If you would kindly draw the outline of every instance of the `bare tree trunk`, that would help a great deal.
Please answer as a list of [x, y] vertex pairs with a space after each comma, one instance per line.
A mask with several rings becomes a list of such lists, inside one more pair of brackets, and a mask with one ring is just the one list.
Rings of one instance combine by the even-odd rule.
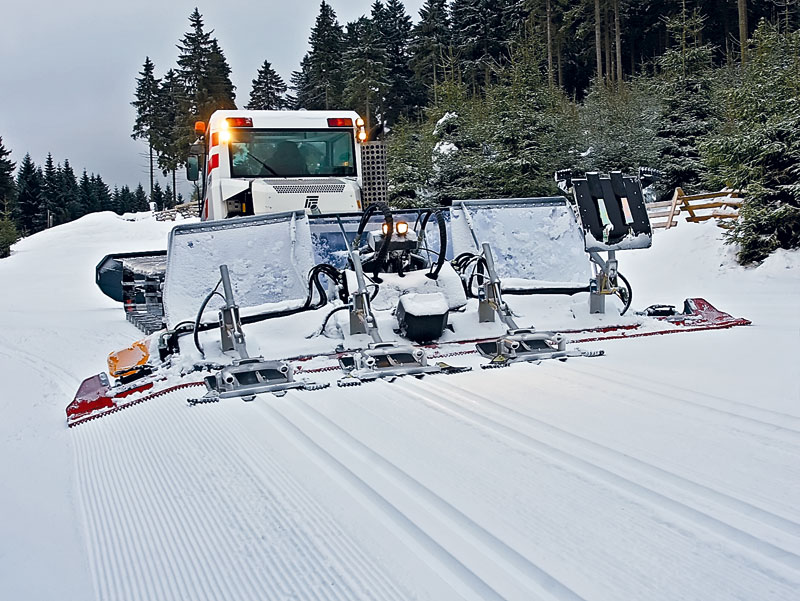
[[621, 36], [620, 21], [619, 4], [619, 0], [614, 0], [614, 11], [615, 33], [616, 59], [616, 64], [617, 82], [620, 83], [623, 79], [622, 59]]
[[172, 202], [172, 203], [174, 207], [177, 203], [177, 199], [176, 180], [176, 169], [173, 169], [172, 172], [172, 197], [173, 195]]
[[438, 104], [437, 75], [436, 68], [436, 64], [440, 57], [437, 57], [433, 62], [433, 86], [434, 104]]
[[613, 61], [610, 38], [610, 22], [608, 8], [607, 4], [606, 4], [603, 11], [604, 15], [604, 24], [605, 26], [604, 31], [605, 51], [606, 65], [605, 69], [606, 79], [610, 83], [613, 79], [614, 75], [614, 68]]
[[601, 80], [603, 76], [602, 43], [600, 0], [594, 0], [595, 16], [595, 31], [596, 53], [596, 75], [598, 80]]
[[746, 51], [748, 35], [747, 8], [747, 4], [746, 0], [738, 0], [739, 31], [739, 38], [741, 49], [741, 56], [742, 64], [745, 64], [747, 59], [746, 55]]
[[562, 59], [562, 44], [560, 35], [557, 39], [557, 63], [558, 79], [558, 83], [559, 87], [563, 89], [564, 85], [564, 79]]
[[153, 152], [152, 143], [148, 141], [149, 145], [149, 164], [150, 186], [150, 198], [152, 198], [154, 183], [154, 177], [153, 156]]
[[547, 27], [547, 49], [548, 81], [549, 87], [553, 88], [553, 57], [552, 42], [551, 23], [552, 19], [551, 6], [551, 0], [547, 0], [546, 5]]

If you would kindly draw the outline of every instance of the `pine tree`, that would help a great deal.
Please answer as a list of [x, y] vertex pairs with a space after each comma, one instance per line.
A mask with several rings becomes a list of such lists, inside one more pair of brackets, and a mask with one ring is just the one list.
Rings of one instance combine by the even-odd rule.
[[182, 149], [179, 164], [185, 160], [190, 145], [194, 140], [194, 123], [199, 120], [207, 122], [213, 112], [219, 109], [235, 109], [235, 88], [230, 79], [230, 68], [218, 41], [210, 36], [214, 31], [205, 31], [202, 16], [196, 8], [189, 17], [190, 31], [185, 33], [179, 44], [178, 71], [186, 100], [186, 105], [182, 120], [181, 135], [176, 144]]
[[15, 167], [15, 163], [6, 158], [10, 156], [11, 152], [4, 147], [2, 141], [2, 137], [0, 137], [0, 218], [9, 218], [13, 202], [14, 188], [14, 181], [13, 174]]
[[99, 211], [101, 207], [99, 199], [96, 194], [96, 190], [92, 182], [93, 174], [91, 179], [84, 168], [84, 170], [79, 182], [79, 187], [82, 204], [85, 206], [87, 214]]
[[158, 116], [158, 94], [160, 81], [154, 77], [154, 64], [147, 56], [138, 80], [135, 95], [136, 100], [131, 103], [136, 109], [136, 118], [133, 129], [132, 138], [147, 140], [149, 153], [150, 187], [152, 192], [154, 176], [154, 143], [156, 135], [156, 123]]
[[29, 154], [26, 154], [20, 164], [16, 182], [16, 201], [14, 217], [18, 229], [25, 235], [30, 235], [46, 228], [46, 202], [43, 189], [44, 183], [44, 178], [41, 170], [37, 168]]
[[100, 175], [93, 174], [90, 178], [90, 184], [94, 198], [96, 199], [98, 211], [113, 211], [114, 209], [109, 188], [102, 179]]
[[409, 50], [411, 56], [410, 65], [414, 73], [415, 87], [425, 92], [427, 100], [434, 103], [438, 101], [437, 87], [444, 78], [443, 68], [446, 51], [451, 42], [451, 35], [447, 5], [447, 0], [427, 0], [419, 12], [420, 20], [413, 29]]
[[191, 30], [185, 34], [178, 45], [179, 55], [177, 62], [179, 67], [178, 71], [187, 97], [190, 101], [189, 110], [193, 115], [199, 115], [200, 109], [199, 102], [203, 93], [203, 89], [207, 74], [211, 49], [211, 33], [204, 30], [203, 18], [196, 7], [189, 18]]
[[679, 185], [687, 191], [700, 185], [703, 168], [699, 145], [714, 127], [714, 114], [711, 97], [712, 48], [700, 43], [703, 21], [698, 11], [690, 12], [684, 7], [680, 14], [668, 21], [668, 28], [678, 43], [678, 47], [667, 50], [658, 60], [662, 76], [657, 84], [662, 103], [662, 112], [657, 134], [662, 143], [659, 167], [665, 174], [660, 185], [669, 192]]
[[344, 102], [346, 106], [355, 110], [365, 118], [368, 130], [375, 124], [377, 114], [383, 114], [382, 103], [388, 85], [386, 67], [386, 57], [381, 35], [373, 21], [365, 17], [347, 25], [346, 44], [347, 49], [344, 56], [345, 70], [348, 75], [344, 91]]
[[202, 100], [199, 104], [199, 119], [207, 123], [213, 112], [217, 110], [236, 109], [235, 98], [235, 87], [232, 83], [230, 77], [231, 69], [216, 38], [211, 41], [206, 72], [202, 84]]
[[68, 159], [65, 159], [63, 167], [59, 171], [59, 197], [62, 204], [65, 216], [64, 222], [72, 221], [81, 217], [87, 213], [86, 207], [82, 201], [76, 177]]
[[271, 66], [269, 61], [265, 60], [262, 66], [258, 71], [255, 79], [252, 80], [252, 88], [249, 101], [245, 108], [249, 110], [278, 110], [286, 108], [286, 102], [285, 95], [287, 87], [283, 80]]
[[331, 6], [322, 0], [319, 12], [309, 38], [310, 51], [309, 52], [307, 94], [305, 108], [312, 109], [329, 109], [340, 108], [341, 98], [344, 85], [344, 75], [341, 68], [342, 45], [343, 33], [342, 28], [336, 19], [336, 15]]
[[153, 189], [153, 193], [150, 198], [150, 202], [154, 204], [155, 210], [160, 211], [164, 210], [165, 206], [165, 202], [164, 193], [159, 183], [156, 182]]
[[381, 28], [385, 40], [387, 76], [389, 83], [386, 93], [386, 110], [385, 121], [391, 126], [401, 114], [408, 115], [410, 110], [415, 109], [422, 103], [422, 91], [414, 85], [413, 74], [409, 65], [410, 60], [409, 49], [412, 27], [411, 19], [400, 0], [387, 0], [385, 10], [385, 22]]
[[753, 34], [747, 61], [737, 79], [725, 86], [723, 99], [725, 120], [722, 127], [712, 135], [703, 147], [703, 155], [710, 172], [709, 183], [716, 188], [726, 185], [746, 191], [744, 202], [730, 239], [739, 245], [738, 259], [745, 264], [761, 261], [777, 248], [790, 249], [800, 247], [800, 130], [800, 31], [782, 33], [778, 27], [762, 21]]
[[618, 86], [610, 86], [596, 81], [579, 110], [581, 135], [575, 146], [581, 150], [581, 158], [576, 167], [579, 172], [621, 170], [631, 174], [641, 166], [650, 167], [660, 165], [663, 140], [656, 135], [662, 120], [661, 96], [657, 88], [644, 79], [635, 79], [628, 82], [623, 82]]
[[48, 153], [43, 171], [44, 181], [44, 185], [43, 189], [46, 203], [46, 211], [51, 225], [57, 225], [66, 222], [66, 215], [61, 201], [59, 185], [60, 179], [59, 167], [57, 168], [51, 153]]
[[[136, 198], [127, 185], [125, 185], [120, 189], [119, 196], [119, 207], [118, 212], [121, 214], [136, 212], [138, 210], [136, 206]], [[144, 194], [143, 189], [141, 194]]]
[[155, 146], [158, 153], [158, 165], [164, 175], [172, 172], [173, 191], [175, 187], [176, 171], [184, 163], [188, 150], [188, 141], [194, 137], [193, 128], [190, 129], [184, 116], [188, 111], [188, 102], [185, 89], [182, 84], [178, 74], [175, 70], [170, 69], [165, 75], [160, 86], [157, 99], [158, 107], [158, 114], [156, 122], [156, 141]]
[[299, 70], [292, 72], [290, 79], [290, 87], [295, 93], [287, 96], [287, 104], [294, 110], [306, 109], [310, 106], [312, 101], [311, 78], [311, 60], [308, 53], [303, 57]]
[[507, 62], [509, 44], [516, 32], [509, 29], [517, 26], [514, 20], [505, 16], [512, 0], [454, 0], [451, 10], [452, 44], [463, 69], [465, 81], [473, 91], [478, 91], [486, 87], [493, 79], [493, 72], [501, 65]]
[[122, 203], [121, 192], [118, 186], [115, 185], [111, 194], [111, 210], [120, 215], [124, 213]]
[[164, 208], [169, 209], [173, 208], [176, 204], [176, 200], [174, 195], [173, 189], [168, 182], [164, 190]]
[[133, 193], [132, 204], [129, 210], [132, 212], [146, 212], [150, 210], [150, 208], [147, 195], [140, 182]]
[[4, 216], [0, 216], [0, 259], [8, 257], [10, 254], [10, 247], [19, 239], [19, 235], [12, 220]]

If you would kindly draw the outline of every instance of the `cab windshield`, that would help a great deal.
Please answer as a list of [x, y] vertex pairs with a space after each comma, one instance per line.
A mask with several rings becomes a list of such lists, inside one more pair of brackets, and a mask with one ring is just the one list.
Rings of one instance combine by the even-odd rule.
[[229, 145], [232, 177], [267, 177], [342, 176], [356, 176], [354, 139], [352, 130], [252, 130], [232, 129]]

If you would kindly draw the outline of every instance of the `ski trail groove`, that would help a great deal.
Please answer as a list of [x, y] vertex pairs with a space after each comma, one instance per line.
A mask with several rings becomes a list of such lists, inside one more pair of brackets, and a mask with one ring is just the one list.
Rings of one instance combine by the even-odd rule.
[[[668, 385], [638, 377], [616, 369], [604, 367], [601, 371], [596, 366], [581, 365], [581, 369], [564, 364], [564, 369], [588, 379], [593, 374], [597, 377], [608, 377], [607, 371], [615, 372], [615, 378], [624, 380], [636, 389], [663, 397], [674, 402], [704, 409], [708, 412], [728, 415], [752, 423], [767, 426], [769, 433], [778, 430], [793, 434], [795, 442], [800, 436], [800, 417], [768, 409], [761, 408], [738, 401], [674, 385]], [[676, 396], [676, 391], [680, 391], [681, 396]], [[704, 398], [709, 400], [703, 403]]]
[[[407, 598], [330, 518], [288, 472], [256, 441], [239, 444], [242, 434], [251, 437], [238, 420], [228, 415], [223, 405], [215, 406], [213, 412], [187, 406], [187, 390], [175, 392], [74, 432], [76, 465], [93, 580], [98, 601], [191, 599], [195, 601], [228, 599], [247, 600], [300, 598], [310, 601], [350, 601], [358, 599], [401, 601]], [[249, 455], [255, 450], [262, 451], [257, 459]]]
[[[640, 472], [650, 474], [658, 482], [666, 482], [689, 493], [718, 502], [722, 506], [734, 509], [743, 515], [757, 520], [778, 530], [788, 533], [800, 540], [800, 523], [788, 517], [782, 516], [777, 513], [695, 481], [611, 447], [565, 429], [539, 417], [535, 417], [507, 406], [480, 393], [467, 390], [459, 386], [452, 386], [445, 390], [447, 394], [460, 394], [465, 402], [460, 404], [463, 409], [477, 414], [476, 410], [465, 405], [489, 405], [494, 407], [494, 412], [508, 417], [508, 421], [521, 421], [529, 424], [536, 430], [547, 432], [556, 436], [565, 441], [576, 443], [591, 450], [586, 456], [606, 456], [622, 465], [627, 465]], [[429, 387], [445, 392], [438, 382]], [[421, 389], [416, 382], [411, 382], [414, 388]]]
[[[551, 599], [579, 601], [583, 598], [463, 513], [380, 454], [364, 444], [314, 408], [297, 394], [294, 403], [290, 404], [285, 400], [279, 403], [282, 415], [292, 414], [295, 427], [302, 421], [327, 439], [326, 452], [332, 456], [345, 455], [355, 459], [358, 464], [369, 464], [369, 470], [362, 467], [362, 481], [408, 517], [408, 513], [416, 514], [415, 520], [426, 519], [429, 527], [439, 531], [439, 536], [455, 537], [470, 548], [503, 575], [505, 586], [515, 585], [516, 594], [537, 591]], [[482, 566], [470, 566], [478, 575], [483, 571]], [[389, 490], [393, 491], [394, 500], [386, 496]], [[498, 584], [487, 583], [499, 592]], [[319, 440], [313, 439], [319, 446]]]
[[[775, 528], [786, 527], [796, 536], [800, 535], [800, 525], [693, 482], [594, 442], [505, 407], [481, 395], [460, 388], [458, 394], [449, 388], [449, 397], [461, 397], [461, 403], [437, 397], [433, 397], [419, 392], [422, 387], [418, 382], [409, 382], [415, 390], [408, 391], [423, 402], [445, 408], [482, 427], [513, 440], [537, 452], [543, 453], [560, 460], [573, 468], [606, 481], [631, 494], [638, 496], [683, 518], [688, 519], [715, 533], [735, 543], [748, 553], [755, 552], [768, 559], [796, 571], [800, 571], [800, 557], [794, 552], [771, 543], [721, 520], [704, 510], [696, 508], [612, 470], [626, 464], [639, 473], [650, 473], [696, 495], [705, 495], [728, 509], [742, 512], [746, 517], [755, 516]], [[552, 433], [560, 438], [587, 448], [582, 457], [542, 441], [516, 427], [502, 422], [512, 421], [530, 424], [537, 430]], [[484, 404], [494, 405], [511, 417], [501, 422], [466, 406], [475, 404], [469, 396]], [[593, 453], [608, 459], [613, 466], [600, 465], [584, 457]]]
[[399, 538], [411, 539], [413, 544], [450, 576], [447, 581], [466, 598], [475, 601], [505, 601], [503, 597], [487, 583], [481, 579], [423, 529], [333, 454], [327, 450], [302, 428], [286, 417], [274, 407], [270, 405], [264, 405], [265, 411], [284, 437], [297, 447], [300, 452], [323, 465], [327, 471], [334, 473], [340, 480], [343, 486], [348, 488], [358, 497], [362, 498], [367, 506], [371, 506], [383, 514], [384, 519], [399, 532]]
[[[350, 565], [364, 565], [366, 570], [358, 576], [346, 574], [353, 577], [354, 586], [363, 590], [369, 590], [373, 596], [383, 587], [387, 590], [382, 594], [387, 598], [402, 598], [402, 596], [392, 584], [381, 580], [377, 576], [378, 570], [368, 568], [371, 561], [341, 530], [330, 522], [317, 503], [308, 502], [298, 503], [295, 507], [302, 508], [305, 520], [314, 533], [326, 533], [331, 545], [331, 550], [340, 561], [346, 557], [351, 561]], [[278, 469], [276, 464], [274, 480], [280, 488], [298, 499], [305, 499], [308, 493], [298, 485], [297, 481], [288, 475], [284, 469]], [[241, 439], [248, 439], [247, 448], [257, 449], [260, 444], [229, 414], [225, 413], [220, 416], [220, 422], [225, 422], [231, 433]], [[252, 470], [248, 474], [254, 485], [266, 494], [265, 486], [257, 475], [260, 467], [254, 455], [247, 453], [240, 456], [241, 461], [251, 466]]]

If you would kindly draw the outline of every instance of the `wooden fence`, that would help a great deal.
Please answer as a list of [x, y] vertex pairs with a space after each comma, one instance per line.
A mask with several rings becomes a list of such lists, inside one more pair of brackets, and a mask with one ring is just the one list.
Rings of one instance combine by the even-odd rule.
[[686, 195], [679, 186], [675, 191], [672, 200], [647, 204], [648, 212], [653, 228], [668, 229], [678, 224], [678, 216], [682, 213], [686, 214], [685, 220], [694, 223], [711, 219], [717, 219], [719, 227], [728, 227], [726, 220], [738, 218], [739, 212], [742, 202], [738, 191], [727, 188], [716, 192], [692, 195]]

